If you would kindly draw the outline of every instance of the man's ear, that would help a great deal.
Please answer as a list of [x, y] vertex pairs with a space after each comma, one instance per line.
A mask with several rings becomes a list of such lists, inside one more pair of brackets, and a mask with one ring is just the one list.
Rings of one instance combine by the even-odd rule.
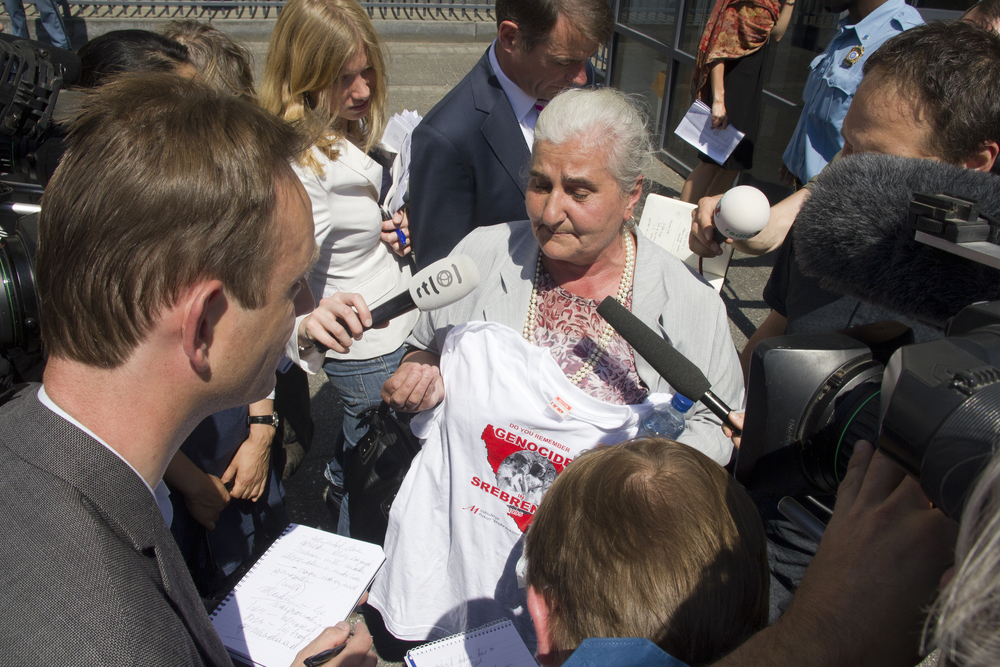
[[506, 53], [511, 53], [516, 49], [520, 49], [520, 37], [518, 25], [508, 20], [504, 20], [498, 27], [498, 33], [497, 38], [498, 44]]
[[534, 586], [528, 586], [527, 593], [527, 606], [535, 628], [537, 637], [537, 659], [540, 665], [552, 665], [557, 664], [559, 657], [558, 648], [554, 646], [552, 631], [552, 615], [554, 607], [549, 602]]
[[987, 172], [991, 170], [1000, 152], [1000, 147], [996, 141], [987, 141], [982, 144], [977, 152], [964, 163], [964, 166], [969, 169]]
[[220, 318], [227, 308], [227, 301], [221, 280], [206, 280], [193, 285], [182, 297], [179, 306], [183, 308], [182, 327], [182, 343], [185, 354], [190, 361], [192, 368], [200, 375], [210, 372], [209, 354]]

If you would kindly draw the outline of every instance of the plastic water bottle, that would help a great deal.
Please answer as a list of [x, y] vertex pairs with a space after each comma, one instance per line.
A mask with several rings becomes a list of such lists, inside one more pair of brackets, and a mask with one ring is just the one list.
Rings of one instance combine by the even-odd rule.
[[639, 437], [659, 437], [671, 439], [676, 439], [685, 431], [685, 414], [689, 411], [693, 404], [691, 400], [679, 394], [675, 394], [668, 405], [651, 410], [642, 420], [638, 432]]

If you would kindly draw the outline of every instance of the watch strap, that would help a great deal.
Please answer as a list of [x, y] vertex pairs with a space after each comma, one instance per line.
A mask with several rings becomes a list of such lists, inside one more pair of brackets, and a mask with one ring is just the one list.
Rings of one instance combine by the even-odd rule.
[[264, 424], [269, 425], [277, 429], [279, 424], [279, 416], [277, 412], [273, 412], [271, 415], [253, 416], [248, 414], [247, 422], [248, 426], [255, 424]]

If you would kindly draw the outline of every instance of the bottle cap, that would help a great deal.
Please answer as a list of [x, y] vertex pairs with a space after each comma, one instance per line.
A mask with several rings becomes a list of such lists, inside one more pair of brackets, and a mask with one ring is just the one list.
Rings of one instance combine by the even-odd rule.
[[693, 402], [686, 397], [680, 394], [675, 394], [671, 400], [671, 404], [679, 413], [685, 413], [693, 406]]

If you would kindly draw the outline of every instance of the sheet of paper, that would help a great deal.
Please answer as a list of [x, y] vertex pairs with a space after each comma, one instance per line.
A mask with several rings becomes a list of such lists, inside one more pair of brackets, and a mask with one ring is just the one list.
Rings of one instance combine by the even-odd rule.
[[719, 292], [722, 287], [733, 250], [732, 244], [722, 244], [723, 254], [712, 258], [702, 258], [691, 251], [688, 243], [693, 211], [696, 205], [650, 193], [646, 198], [639, 227], [643, 234], [698, 272]]
[[745, 135], [731, 124], [724, 129], [719, 130], [711, 128], [712, 116], [710, 108], [700, 100], [696, 100], [682, 119], [675, 131], [676, 135], [702, 152], [720, 164], [724, 163]]
[[394, 184], [389, 203], [389, 213], [393, 214], [401, 208], [405, 202], [405, 196], [408, 190], [410, 157], [411, 153], [411, 143], [412, 133], [408, 133], [401, 144], [399, 152], [396, 158], [398, 164], [398, 168], [394, 168]]
[[384, 561], [382, 547], [293, 523], [241, 580], [233, 591], [211, 615], [213, 624], [225, 646], [234, 654], [264, 667], [287, 667], [302, 647], [316, 637], [322, 629], [348, 617]]
[[389, 215], [393, 214], [403, 206], [408, 189], [410, 154], [410, 146], [412, 131], [418, 125], [422, 118], [416, 111], [405, 110], [400, 114], [395, 114], [388, 122], [382, 138], [382, 144], [396, 154], [392, 167], [393, 183], [383, 204]]
[[404, 110], [401, 114], [399, 113], [393, 115], [387, 122], [382, 138], [382, 143], [388, 148], [394, 152], [398, 153], [403, 142], [412, 130], [420, 121], [421, 117], [417, 112], [409, 110]]
[[411, 651], [406, 656], [406, 666], [411, 667], [538, 667], [510, 620], [503, 619], [469, 631], [427, 644]]

